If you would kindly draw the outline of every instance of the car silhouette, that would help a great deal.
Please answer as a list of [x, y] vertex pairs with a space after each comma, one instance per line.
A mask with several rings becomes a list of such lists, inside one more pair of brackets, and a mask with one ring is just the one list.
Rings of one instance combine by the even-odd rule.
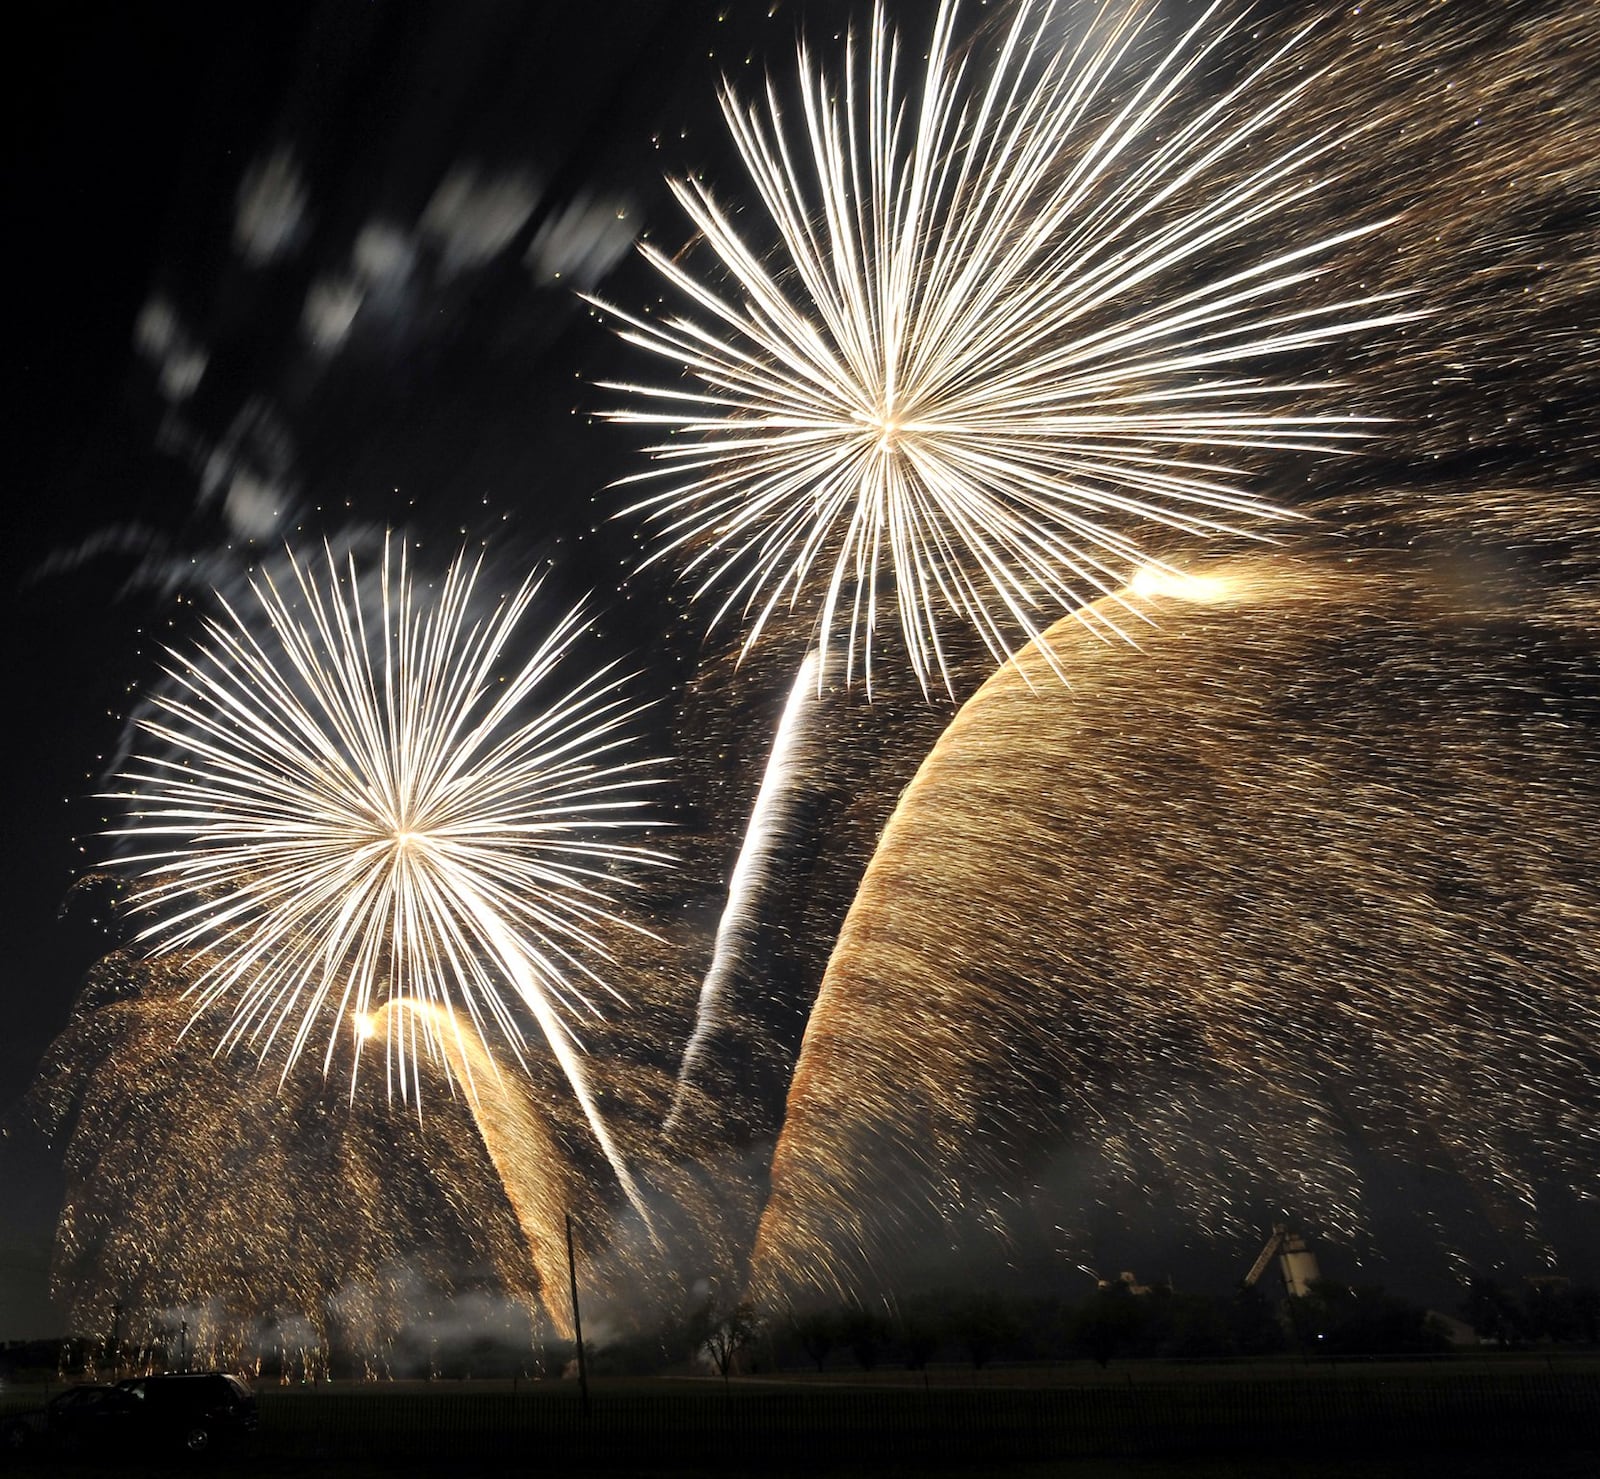
[[248, 1387], [236, 1377], [217, 1372], [164, 1374], [126, 1379], [114, 1385], [84, 1383], [59, 1394], [40, 1408], [12, 1416], [0, 1429], [0, 1448], [17, 1454], [40, 1448], [69, 1453], [103, 1453], [112, 1449], [201, 1456], [235, 1445], [256, 1430], [256, 1399]]
[[0, 1429], [0, 1449], [16, 1454], [42, 1447], [68, 1452], [101, 1450], [114, 1444], [125, 1432], [130, 1398], [111, 1385], [87, 1384], [72, 1387], [51, 1399], [41, 1408], [11, 1416]]

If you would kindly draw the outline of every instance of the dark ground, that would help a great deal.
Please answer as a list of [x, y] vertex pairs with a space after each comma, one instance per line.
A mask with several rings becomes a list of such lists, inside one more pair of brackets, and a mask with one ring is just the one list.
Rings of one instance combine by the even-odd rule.
[[[726, 1393], [715, 1380], [673, 1379], [595, 1382], [587, 1417], [573, 1383], [429, 1383], [261, 1389], [261, 1430], [249, 1451], [220, 1456], [210, 1472], [266, 1476], [450, 1472], [463, 1478], [542, 1471], [627, 1475], [753, 1474], [1066, 1476], [1077, 1479], [1243, 1476], [1247, 1479], [1387, 1479], [1391, 1476], [1586, 1476], [1600, 1471], [1600, 1360], [1579, 1357], [1333, 1365], [1127, 1365], [1104, 1372], [1085, 1366], [983, 1373], [938, 1370], [925, 1388], [912, 1373], [889, 1372], [882, 1381], [736, 1380]], [[40, 1456], [5, 1470], [17, 1475], [106, 1473], [107, 1467]], [[174, 1472], [172, 1461], [115, 1455], [115, 1472], [150, 1477]]]

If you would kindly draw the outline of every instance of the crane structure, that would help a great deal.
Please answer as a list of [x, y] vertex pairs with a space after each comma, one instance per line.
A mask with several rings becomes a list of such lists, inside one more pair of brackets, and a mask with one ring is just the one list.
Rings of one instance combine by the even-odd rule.
[[1261, 1278], [1274, 1258], [1278, 1259], [1286, 1293], [1293, 1298], [1303, 1297], [1310, 1292], [1310, 1286], [1321, 1279], [1318, 1261], [1301, 1234], [1284, 1223], [1273, 1224], [1270, 1235], [1244, 1280], [1245, 1288], [1253, 1287]]

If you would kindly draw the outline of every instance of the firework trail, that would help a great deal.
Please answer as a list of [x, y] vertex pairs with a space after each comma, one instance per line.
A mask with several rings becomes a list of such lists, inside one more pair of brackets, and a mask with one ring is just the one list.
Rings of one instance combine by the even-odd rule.
[[678, 1087], [664, 1132], [674, 1134], [684, 1110], [683, 1088], [695, 1075], [721, 1022], [722, 1003], [731, 978], [739, 966], [753, 928], [753, 911], [759, 906], [772, 861], [783, 844], [788, 802], [796, 779], [797, 754], [817, 677], [818, 659], [813, 652], [805, 658], [785, 704], [742, 845], [729, 881], [726, 904], [715, 937], [712, 961], [701, 986], [694, 1028], [683, 1055]]
[[956, 52], [957, 3], [940, 4], [919, 89], [906, 86], [900, 47], [879, 6], [863, 54], [853, 38], [837, 83], [800, 52], [802, 132], [787, 123], [770, 84], [764, 113], [724, 91], [724, 115], [780, 247], [771, 257], [698, 180], [674, 182], [675, 194], [728, 279], [725, 293], [648, 244], [644, 253], [691, 305], [689, 314], [644, 318], [616, 311], [628, 340], [688, 370], [688, 385], [612, 385], [633, 399], [611, 419], [669, 431], [652, 468], [630, 480], [670, 484], [634, 505], [659, 527], [655, 559], [682, 551], [699, 593], [726, 590], [712, 623], [738, 607], [752, 645], [778, 609], [802, 601], [814, 574], [824, 589], [815, 617], [819, 682], [842, 628], [847, 682], [860, 667], [870, 692], [874, 635], [885, 611], [896, 610], [908, 657], [925, 692], [934, 676], [954, 691], [941, 626], [952, 615], [976, 629], [996, 661], [1038, 636], [1042, 613], [1071, 610], [1110, 633], [1138, 603], [1124, 583], [1147, 560], [1129, 527], [1153, 523], [1207, 538], [1281, 513], [1245, 486], [1254, 454], [1344, 448], [1363, 434], [1362, 417], [1309, 409], [1303, 363], [1320, 347], [1405, 318], [1383, 294], [1330, 295], [1321, 282], [1332, 259], [1382, 223], [1360, 222], [1270, 247], [1296, 209], [1324, 189], [1357, 130], [1329, 125], [1285, 144], [1276, 136], [1319, 82], [1301, 58], [1308, 27], [1196, 106], [1191, 95], [1225, 55], [1244, 19], [1215, 4], [1164, 54], [1148, 56], [1156, 6], [1136, 2], [1096, 12], [1076, 38], [1052, 5], [1020, 4], [982, 81], [977, 59]]
[[[1326, 1238], [1360, 1246], [1371, 1230], [1362, 1187], [1374, 1164], [1406, 1166], [1407, 1196], [1448, 1256], [1489, 1234], [1554, 1258], [1546, 1217], [1591, 1198], [1598, 1142], [1600, 903], [1585, 841], [1600, 827], [1600, 790], [1591, 756], [1600, 710], [1594, 663], [1595, 586], [1581, 623], [1514, 586], [1467, 588], [1405, 553], [1354, 568], [1344, 559], [1235, 559], [1205, 569], [1198, 601], [1167, 598], [1143, 653], [1094, 641], [1068, 620], [1051, 633], [1072, 691], [1044, 683], [1042, 657], [1002, 670], [965, 706], [903, 797], [840, 932], [801, 1051], [754, 1260], [759, 1288], [876, 1291], [922, 1271], [928, 1248], [1052, 1224], [1080, 1255], [1094, 1236], [1129, 1239], [1159, 1214], [1214, 1238], [1240, 1235], [1261, 1205], [1291, 1206]], [[1116, 1209], [1122, 1228], [1090, 1227], [1098, 1209]]]
[[438, 1017], [413, 1012], [409, 1032], [384, 1035], [392, 1089], [420, 1093], [415, 1049], [450, 1053], [469, 1067], [462, 1017], [487, 1051], [491, 1031], [523, 1062], [527, 1043], [514, 1006], [531, 1013], [619, 1180], [643, 1214], [639, 1191], [597, 1106], [567, 1013], [598, 1013], [589, 988], [609, 989], [592, 962], [610, 959], [601, 932], [629, 923], [615, 908], [613, 866], [661, 860], [616, 832], [646, 825], [638, 795], [652, 765], [629, 758], [628, 724], [636, 712], [610, 668], [550, 696], [550, 676], [586, 627], [577, 609], [558, 622], [524, 662], [502, 666], [539, 584], [531, 579], [484, 620], [472, 616], [476, 568], [457, 558], [434, 593], [418, 594], [403, 551], [397, 561], [386, 547], [370, 612], [353, 557], [342, 572], [330, 552], [324, 586], [290, 554], [291, 584], [264, 574], [251, 584], [257, 611], [247, 615], [226, 604], [192, 659], [173, 653], [172, 688], [140, 727], [167, 752], [139, 755], [122, 771], [129, 822], [117, 831], [147, 848], [128, 861], [141, 875], [131, 909], [155, 916], [136, 938], [156, 953], [206, 951], [210, 961], [193, 985], [196, 1017], [218, 1004], [232, 1011], [218, 1050], [247, 1041], [263, 1059], [279, 1048], [285, 1076], [318, 1030], [326, 1030], [325, 1073], [343, 1022], [367, 1019], [386, 1000], [404, 996], [442, 1008]]
[[[567, 1157], [527, 1095], [507, 1092], [468, 1096], [473, 1121], [516, 1216], [546, 1300], [545, 1309], [561, 1338], [571, 1338], [571, 1323], [558, 1299], [549, 1298], [549, 1291], [559, 1289], [565, 1258], [564, 1216], [574, 1203], [573, 1189], [564, 1173]], [[464, 1085], [498, 1076], [496, 1065], [475, 1033], [463, 1032], [448, 1010], [437, 1003], [402, 999], [388, 1001], [374, 1016], [357, 1025], [362, 1036], [388, 1035], [398, 1021], [402, 1033], [416, 1021], [431, 1040], [442, 1044], [449, 1072]]]

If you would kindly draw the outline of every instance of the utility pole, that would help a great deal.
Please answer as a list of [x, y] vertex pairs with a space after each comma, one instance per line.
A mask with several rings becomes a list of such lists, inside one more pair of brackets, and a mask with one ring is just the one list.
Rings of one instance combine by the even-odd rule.
[[573, 1226], [571, 1215], [566, 1213], [565, 1220], [571, 1299], [581, 1397], [584, 1413], [588, 1415], [589, 1399], [576, 1274]]

